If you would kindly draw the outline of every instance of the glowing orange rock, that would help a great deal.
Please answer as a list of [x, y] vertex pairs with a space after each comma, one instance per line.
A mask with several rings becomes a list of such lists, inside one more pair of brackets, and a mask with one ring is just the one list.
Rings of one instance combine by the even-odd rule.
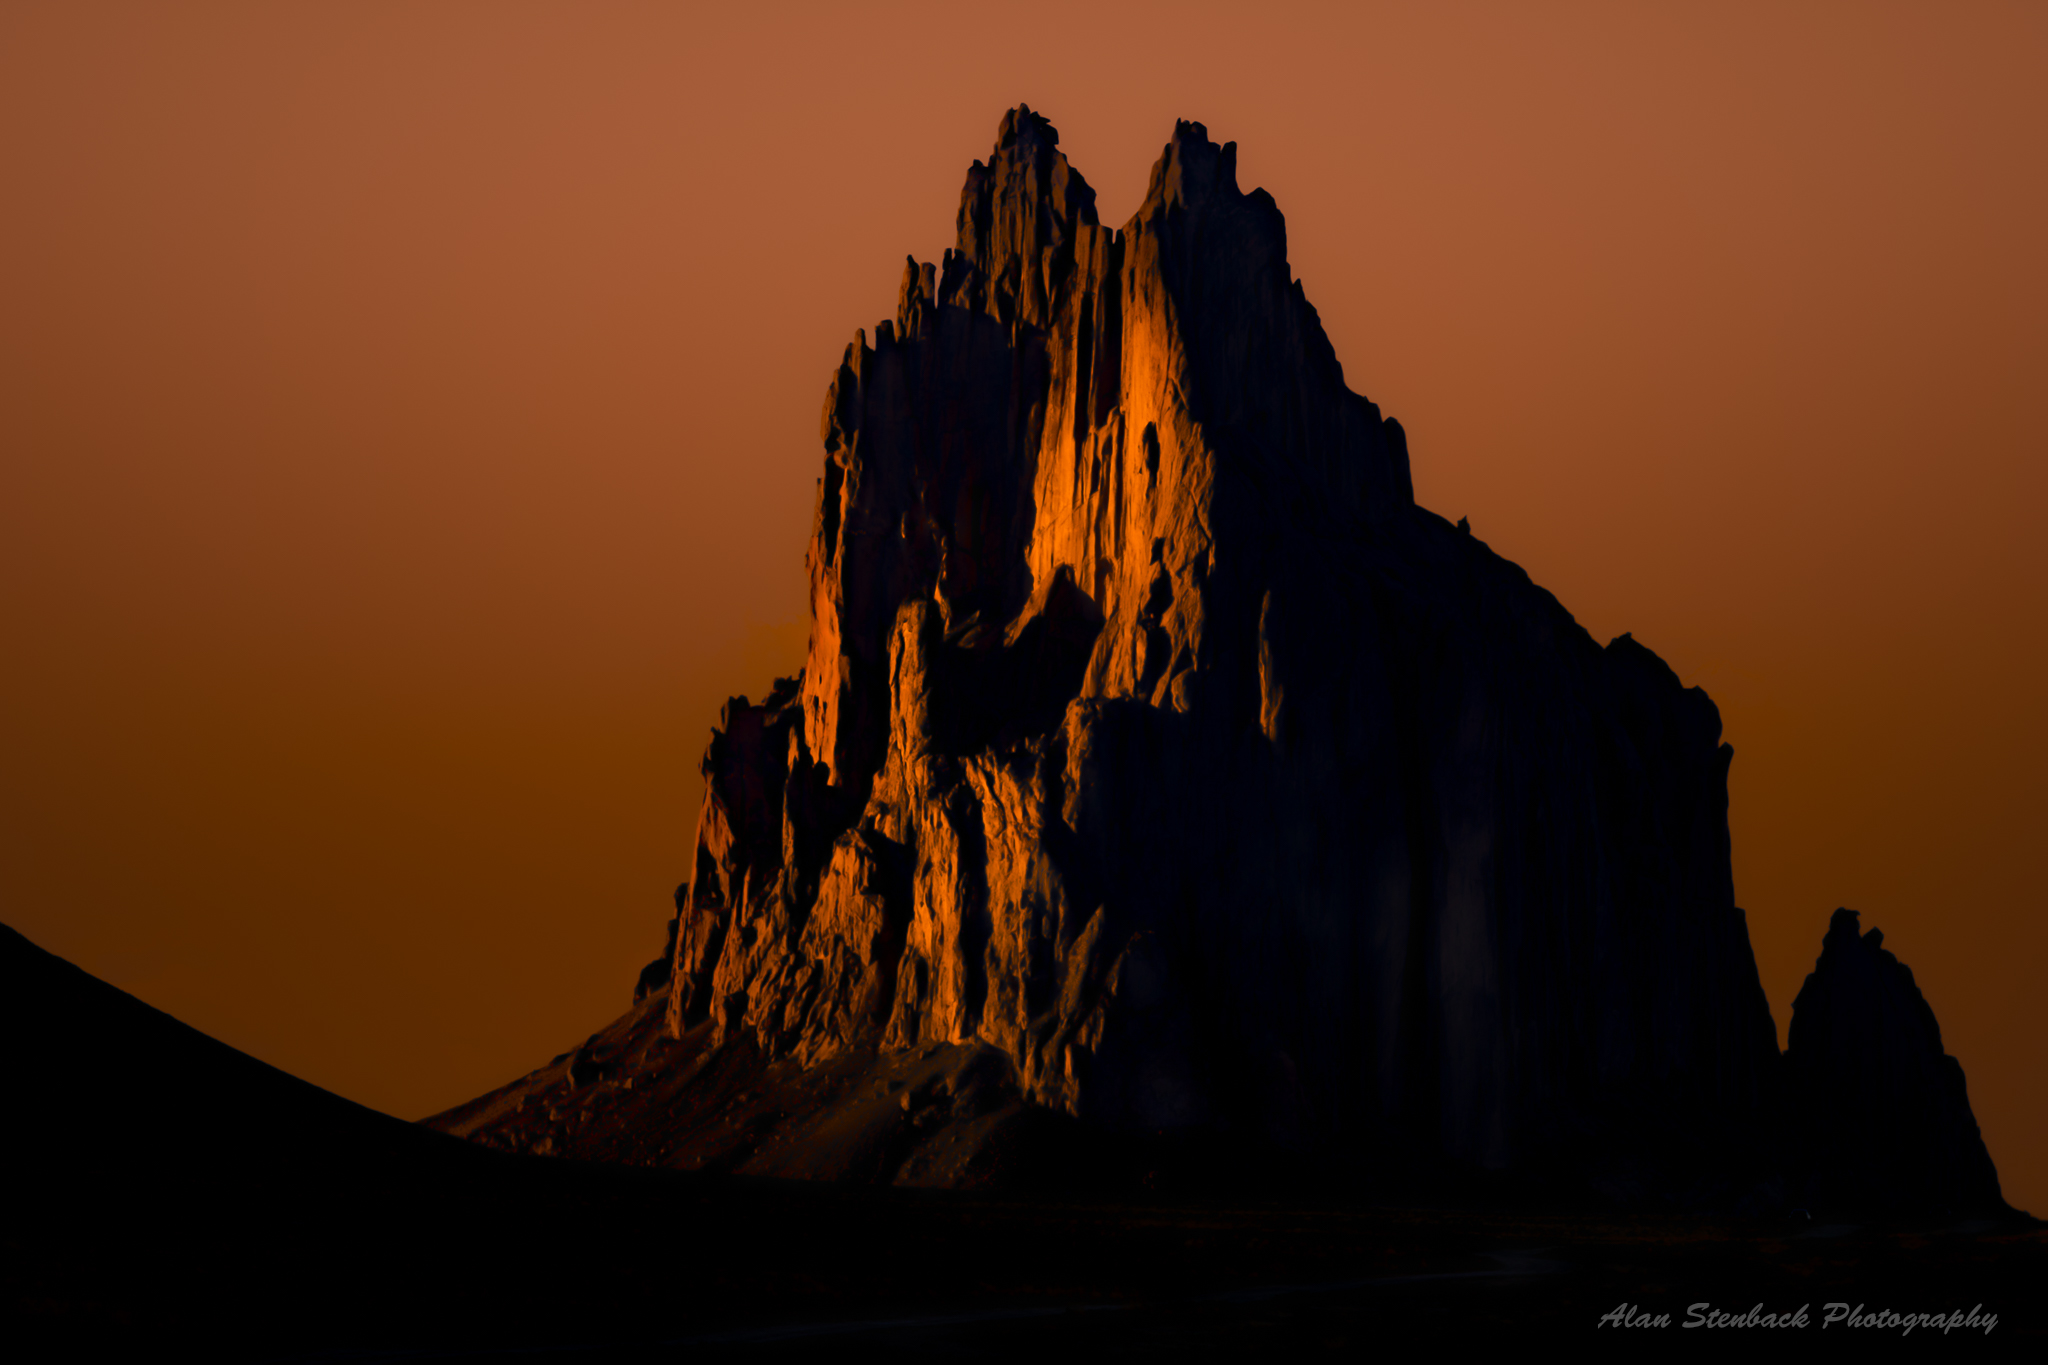
[[1751, 1143], [1778, 1055], [1729, 870], [1725, 747], [1715, 706], [1627, 636], [1603, 649], [1519, 569], [1414, 502], [1403, 430], [1352, 391], [1287, 261], [1284, 222], [1269, 195], [1237, 188], [1234, 149], [1180, 123], [1131, 222], [1108, 230], [1046, 120], [1020, 106], [966, 180], [955, 248], [936, 264], [907, 263], [896, 316], [849, 345], [823, 406], [824, 471], [809, 555], [813, 623], [807, 667], [759, 707], [736, 701], [712, 746], [692, 891], [677, 934], [670, 1031], [711, 1020], [713, 1044], [741, 1037], [810, 1066], [855, 1048], [978, 1041], [1003, 1055], [1030, 1101], [1124, 1130], [1219, 1129], [1314, 1152], [1389, 1154], [1482, 1169], [1623, 1165], [1638, 1153]]

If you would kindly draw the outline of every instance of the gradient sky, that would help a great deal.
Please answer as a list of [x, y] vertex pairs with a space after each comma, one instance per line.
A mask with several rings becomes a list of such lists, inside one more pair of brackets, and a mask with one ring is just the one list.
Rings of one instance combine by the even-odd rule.
[[2048, 7], [2037, 4], [955, 5], [6, 4], [0, 31], [0, 916], [50, 950], [264, 1060], [405, 1118], [441, 1109], [547, 1061], [617, 1014], [659, 942], [701, 795], [696, 763], [721, 700], [798, 666], [823, 387], [853, 329], [891, 314], [903, 259], [949, 246], [963, 173], [1019, 100], [1049, 115], [1113, 225], [1130, 215], [1175, 117], [1201, 119], [1287, 214], [1291, 256], [1351, 381], [1408, 429], [1418, 497], [1523, 566], [1601, 640], [1628, 630], [1717, 700], [1736, 754], [1731, 780], [1736, 884], [1780, 1031], [1836, 905], [1883, 929], [1934, 1005], [2013, 1202], [2048, 1214], [2048, 906], [2039, 851], [2048, 814], [2048, 408]]

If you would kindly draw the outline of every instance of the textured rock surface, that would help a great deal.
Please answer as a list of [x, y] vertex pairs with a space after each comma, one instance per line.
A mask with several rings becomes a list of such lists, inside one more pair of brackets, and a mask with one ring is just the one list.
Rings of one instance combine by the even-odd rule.
[[1755, 1138], [1777, 1067], [1774, 1033], [1730, 880], [1725, 746], [1712, 702], [1626, 635], [1603, 649], [1517, 567], [1413, 501], [1404, 432], [1351, 390], [1287, 260], [1283, 218], [1268, 195], [1236, 186], [1233, 148], [1180, 123], [1131, 222], [1108, 230], [1045, 120], [1020, 107], [966, 180], [955, 247], [937, 265], [907, 262], [896, 315], [848, 346], [823, 406], [825, 462], [809, 555], [813, 621], [806, 668], [759, 704], [733, 700], [705, 758], [706, 800], [676, 942], [668, 1030], [803, 1065], [940, 1044], [994, 1050], [1029, 1101], [1114, 1131], [1223, 1131], [1287, 1148], [1499, 1171], [1624, 1167], [1645, 1151], [1734, 1150]]
[[1860, 932], [1858, 912], [1840, 908], [1833, 917], [1818, 961], [1795, 1000], [1785, 1060], [1801, 1198], [1813, 1205], [1966, 1211], [2003, 1207], [1998, 1178], [1970, 1108], [1961, 1064], [1944, 1052], [1937, 1021], [1908, 969], [1883, 944], [1882, 931]]

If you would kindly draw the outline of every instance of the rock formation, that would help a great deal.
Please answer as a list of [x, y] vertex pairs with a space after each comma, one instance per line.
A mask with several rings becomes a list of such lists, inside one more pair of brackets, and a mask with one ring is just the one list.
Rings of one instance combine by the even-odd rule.
[[825, 461], [809, 554], [813, 622], [806, 668], [757, 706], [734, 699], [705, 758], [707, 793], [673, 972], [669, 1022], [811, 1065], [849, 1049], [976, 1041], [1000, 1051], [1029, 1100], [1116, 1129], [1222, 1128], [1301, 1150], [1394, 1150], [1481, 1170], [1543, 1165], [1657, 1131], [1698, 1137], [1739, 1131], [1761, 1103], [1777, 1050], [1729, 872], [1725, 747], [1713, 703], [1626, 635], [1603, 649], [1521, 571], [1413, 501], [1403, 430], [1352, 391], [1287, 259], [1284, 221], [1269, 195], [1237, 187], [1234, 149], [1181, 122], [1132, 221], [1109, 230], [1045, 119], [1021, 107], [1004, 118], [991, 159], [968, 172], [954, 248], [937, 264], [906, 263], [896, 317], [849, 345], [823, 405]]
[[[964, 1183], [1015, 1167], [1022, 1129], [1270, 1154], [1369, 1177], [1513, 1175], [1623, 1195], [1730, 1200], [1783, 1185], [1782, 1064], [1730, 871], [1726, 746], [1715, 705], [1627, 634], [1602, 647], [1547, 593], [1471, 533], [1415, 505], [1403, 429], [1352, 390], [1287, 258], [1284, 221], [1269, 195], [1237, 187], [1234, 148], [1180, 122], [1131, 221], [1109, 230], [1045, 119], [1020, 106], [966, 177], [954, 246], [937, 265], [907, 261], [895, 315], [848, 345], [823, 404], [824, 465], [808, 556], [812, 623], [806, 666], [760, 702], [730, 701], [703, 760], [706, 799], [665, 967], [650, 965], [630, 1014], [551, 1066], [434, 1122], [516, 1148], [788, 1174]], [[1833, 935], [1795, 1027], [1794, 1073], [1814, 1096], [1862, 1075], [1850, 1035], [1881, 1026], [1902, 1071], [1853, 1115], [1862, 1124], [1926, 1103], [1933, 1127], [1871, 1157], [1962, 1171], [1960, 1190], [1997, 1196], [1953, 1071], [1915, 991], [1883, 983]], [[1817, 1116], [1809, 1126], [1831, 1152], [1845, 1137]], [[630, 1096], [587, 1079], [636, 1077]]]
[[1785, 1059], [1798, 1197], [1813, 1205], [1911, 1209], [1978, 1210], [2002, 1206], [1998, 1178], [1969, 1105], [1961, 1065], [1943, 1051], [1938, 1023], [1907, 968], [1882, 946], [1882, 931], [1860, 932], [1858, 912], [1839, 908], [1832, 918], [1819, 960], [1795, 1000]]

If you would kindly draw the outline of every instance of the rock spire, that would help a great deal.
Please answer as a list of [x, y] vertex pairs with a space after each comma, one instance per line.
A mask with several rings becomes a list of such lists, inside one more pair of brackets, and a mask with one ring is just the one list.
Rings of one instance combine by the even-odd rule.
[[809, 552], [812, 627], [806, 668], [757, 705], [735, 698], [705, 758], [706, 799], [676, 944], [669, 1021], [810, 1065], [852, 1049], [974, 1043], [999, 1052], [1030, 1101], [1120, 1130], [1227, 1130], [1299, 1150], [1383, 1150], [1485, 1171], [1587, 1161], [1643, 1142], [1646, 1128], [1696, 1141], [1740, 1130], [1764, 1100], [1777, 1050], [1729, 872], [1725, 746], [1715, 705], [1626, 635], [1603, 649], [1517, 567], [1414, 502], [1403, 429], [1351, 389], [1287, 259], [1284, 218], [1268, 194], [1238, 187], [1234, 148], [1179, 122], [1132, 220], [1106, 229], [1046, 119], [1020, 105], [963, 188], [956, 246], [937, 263], [906, 262], [896, 316], [848, 345], [823, 404], [823, 473]]

